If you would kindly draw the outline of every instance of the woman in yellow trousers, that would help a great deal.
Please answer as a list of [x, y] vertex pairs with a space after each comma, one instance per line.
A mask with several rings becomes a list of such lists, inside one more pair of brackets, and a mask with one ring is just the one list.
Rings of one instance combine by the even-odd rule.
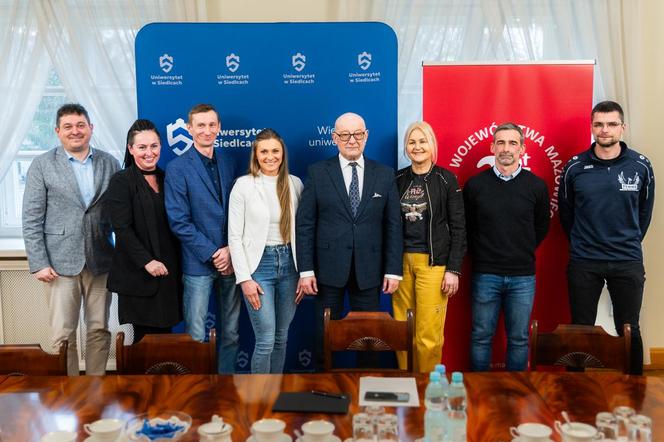
[[[434, 132], [427, 122], [413, 122], [405, 133], [404, 152], [411, 161], [411, 165], [398, 171], [396, 179], [400, 194], [404, 244], [403, 269], [403, 279], [392, 299], [394, 318], [405, 321], [407, 309], [415, 309], [415, 343], [414, 372], [429, 372], [442, 360], [443, 332], [448, 298], [457, 293], [462, 262], [466, 247], [465, 219], [462, 194], [455, 175], [448, 170], [436, 165], [437, 144]], [[405, 353], [399, 352], [397, 356], [400, 368], [406, 369]]]

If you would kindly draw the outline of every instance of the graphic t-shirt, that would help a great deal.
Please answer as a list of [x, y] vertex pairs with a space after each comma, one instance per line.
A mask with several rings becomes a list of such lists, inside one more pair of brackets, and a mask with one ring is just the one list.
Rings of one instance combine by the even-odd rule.
[[413, 174], [414, 178], [407, 189], [401, 197], [401, 210], [403, 215], [404, 235], [404, 251], [411, 252], [429, 253], [429, 248], [428, 244], [429, 234], [428, 230], [430, 213], [428, 205], [428, 197], [426, 193], [426, 187], [422, 175]]

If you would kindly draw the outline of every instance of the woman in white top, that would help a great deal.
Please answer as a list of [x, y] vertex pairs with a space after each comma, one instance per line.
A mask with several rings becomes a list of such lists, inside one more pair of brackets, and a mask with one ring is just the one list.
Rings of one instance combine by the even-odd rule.
[[284, 367], [288, 330], [298, 304], [303, 294], [299, 289], [299, 278], [295, 261], [295, 216], [303, 186], [299, 178], [288, 174], [286, 144], [275, 130], [265, 128], [257, 135], [252, 147], [248, 174], [238, 178], [230, 194], [229, 213], [229, 246], [237, 284], [241, 285], [255, 336], [255, 346], [251, 362], [252, 373], [281, 373]]

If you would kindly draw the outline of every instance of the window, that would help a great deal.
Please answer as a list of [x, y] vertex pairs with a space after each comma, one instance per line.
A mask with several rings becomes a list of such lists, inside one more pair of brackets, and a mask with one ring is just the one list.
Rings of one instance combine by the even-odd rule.
[[54, 119], [58, 108], [63, 104], [68, 101], [63, 87], [55, 69], [50, 69], [47, 85], [34, 117], [31, 127], [4, 179], [0, 184], [0, 237], [21, 237], [22, 209], [22, 202], [26, 176], [27, 171], [33, 159], [38, 155], [58, 145], [59, 141], [54, 131], [55, 123]]

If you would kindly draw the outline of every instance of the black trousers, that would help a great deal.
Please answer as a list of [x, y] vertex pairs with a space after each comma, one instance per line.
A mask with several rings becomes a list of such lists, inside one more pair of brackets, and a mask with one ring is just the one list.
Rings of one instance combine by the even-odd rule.
[[146, 334], [166, 334], [171, 333], [171, 327], [159, 327], [147, 326], [136, 324], [132, 324], [134, 331], [134, 338], [133, 342], [136, 343], [140, 341]]
[[594, 325], [596, 320], [598, 303], [605, 281], [612, 302], [614, 323], [617, 333], [623, 336], [623, 324], [628, 323], [631, 327], [631, 374], [641, 375], [643, 371], [643, 347], [639, 324], [640, 309], [642, 304], [645, 275], [642, 261], [627, 261], [611, 262], [574, 260], [569, 262], [567, 271], [572, 322], [576, 324]]
[[[315, 304], [316, 324], [315, 357], [316, 367], [320, 372], [324, 366], [323, 342], [324, 326], [323, 320], [325, 308], [331, 308], [331, 319], [341, 319], [343, 308], [345, 294], [348, 290], [350, 311], [380, 311], [380, 285], [364, 290], [359, 289], [356, 278], [354, 268], [354, 262], [352, 262], [350, 274], [345, 287], [333, 287], [321, 284], [318, 284], [318, 293]], [[377, 355], [359, 353], [357, 358], [358, 366], [363, 367], [375, 367], [379, 364]]]

